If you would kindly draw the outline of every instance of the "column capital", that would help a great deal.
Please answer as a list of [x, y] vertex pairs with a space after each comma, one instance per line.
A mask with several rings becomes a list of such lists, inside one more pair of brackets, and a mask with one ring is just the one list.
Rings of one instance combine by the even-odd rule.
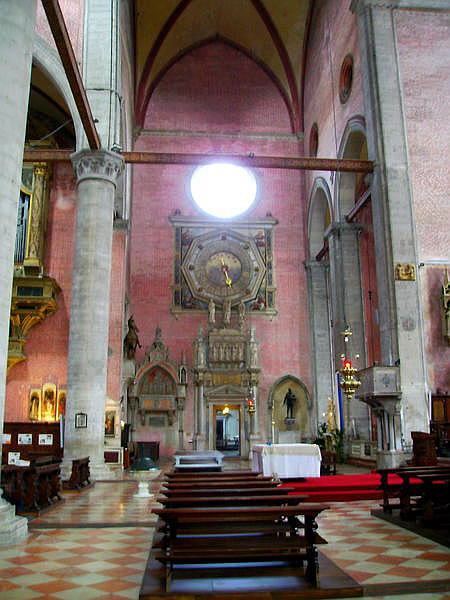
[[330, 268], [329, 267], [329, 262], [327, 261], [323, 261], [312, 260], [308, 261], [304, 261], [304, 265], [306, 270], [309, 271], [325, 271]]
[[89, 150], [82, 150], [71, 155], [72, 164], [77, 177], [77, 184], [86, 179], [96, 179], [110, 182], [115, 186], [118, 178], [122, 172], [124, 164], [123, 156], [110, 151], [104, 150], [93, 151]]
[[333, 221], [325, 232], [324, 238], [329, 239], [334, 236], [343, 234], [348, 233], [352, 233], [356, 234], [363, 229], [363, 225], [354, 222], [350, 223], [346, 221]]

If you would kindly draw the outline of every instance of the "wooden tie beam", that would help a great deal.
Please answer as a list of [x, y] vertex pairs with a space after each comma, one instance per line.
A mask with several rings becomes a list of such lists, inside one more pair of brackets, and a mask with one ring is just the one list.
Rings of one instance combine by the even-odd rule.
[[[244, 166], [256, 168], [284, 169], [293, 170], [307, 170], [368, 173], [373, 171], [374, 166], [372, 161], [364, 160], [317, 158], [301, 157], [279, 157], [244, 155], [170, 153], [148, 152], [122, 152], [126, 164], [155, 164], [196, 165], [207, 164], [218, 161], [225, 161]], [[24, 162], [48, 162], [69, 161], [73, 150], [37, 149], [26, 149], [24, 153]]]

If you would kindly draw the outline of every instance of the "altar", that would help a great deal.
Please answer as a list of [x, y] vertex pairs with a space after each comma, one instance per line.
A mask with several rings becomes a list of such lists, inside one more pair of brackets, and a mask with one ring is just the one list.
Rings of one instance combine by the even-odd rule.
[[319, 446], [315, 444], [299, 444], [265, 444], [252, 446], [252, 471], [262, 472], [266, 476], [270, 476], [276, 473], [280, 478], [299, 477], [320, 477], [321, 455]]

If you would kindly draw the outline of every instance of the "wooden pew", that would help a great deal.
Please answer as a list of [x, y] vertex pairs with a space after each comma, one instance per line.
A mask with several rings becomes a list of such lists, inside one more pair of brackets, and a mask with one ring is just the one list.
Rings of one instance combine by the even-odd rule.
[[227, 495], [232, 494], [235, 496], [242, 495], [240, 496], [250, 495], [254, 496], [258, 495], [277, 494], [287, 494], [295, 491], [295, 488], [279, 487], [272, 486], [268, 487], [262, 487], [255, 488], [249, 487], [242, 488], [240, 487], [233, 487], [226, 490], [219, 488], [194, 488], [170, 489], [161, 489], [161, 493], [169, 498], [186, 497], [222, 496], [226, 493]]
[[71, 489], [80, 490], [84, 487], [87, 487], [91, 485], [90, 480], [89, 457], [83, 457], [85, 458], [72, 459], [72, 467], [70, 479], [62, 483], [65, 489]]
[[169, 472], [165, 473], [165, 478], [176, 481], [200, 479], [198, 478], [207, 479], [236, 478], [242, 478], [257, 477], [263, 474], [258, 472], [249, 470], [227, 470], [229, 471], [213, 472]]
[[240, 488], [251, 487], [257, 488], [262, 487], [268, 488], [271, 487], [275, 487], [280, 484], [275, 482], [269, 477], [263, 477], [265, 478], [252, 479], [248, 480], [244, 479], [236, 481], [229, 480], [221, 481], [201, 481], [199, 482], [195, 481], [183, 483], [171, 482], [166, 482], [165, 486], [172, 490], [193, 489], [198, 489], [202, 488], [209, 489], [231, 489], [239, 485]]
[[307, 496], [280, 494], [250, 495], [246, 496], [240, 495], [233, 495], [231, 492], [229, 495], [205, 496], [198, 497], [186, 496], [173, 497], [169, 498], [160, 495], [156, 500], [161, 504], [167, 508], [202, 507], [237, 506], [269, 506], [296, 505], [305, 500]]
[[[306, 562], [305, 577], [315, 585], [319, 586], [319, 569], [316, 544], [327, 542], [317, 534], [316, 516], [329, 507], [327, 504], [306, 503], [295, 506], [229, 506], [217, 508], [164, 508], [152, 510], [165, 525], [164, 547], [153, 547], [152, 554], [154, 558], [166, 566], [166, 592], [168, 592], [175, 565], [237, 563], [238, 564], [281, 561], [291, 566], [299, 566]], [[228, 535], [214, 535], [209, 531], [217, 526], [217, 522], [224, 524]], [[303, 523], [299, 519], [300, 514], [304, 519]]]
[[208, 477], [188, 478], [165, 478], [165, 482], [172, 484], [179, 484], [183, 483], [187, 484], [195, 482], [197, 483], [204, 482], [209, 483], [218, 482], [229, 482], [250, 481], [265, 480], [269, 480], [272, 478], [260, 475], [255, 477], [247, 476], [232, 476], [212, 477], [213, 476]]
[[[421, 515], [424, 513], [422, 506], [425, 503], [424, 496], [426, 492], [428, 505], [427, 518], [430, 523], [433, 520], [434, 508], [439, 490], [438, 485], [445, 487], [445, 482], [450, 481], [450, 468], [440, 468], [418, 467], [414, 470], [400, 471], [396, 473], [402, 480], [402, 484], [400, 490], [400, 517], [405, 520], [409, 520]], [[417, 487], [411, 483], [411, 479], [420, 479], [421, 485], [417, 493]], [[415, 507], [413, 510], [412, 503], [413, 496], [417, 498]]]
[[[381, 478], [380, 487], [383, 493], [383, 512], [387, 512], [391, 513], [393, 508], [401, 508], [402, 503], [405, 507], [403, 510], [407, 512], [406, 504], [411, 497], [420, 495], [422, 484], [418, 485], [413, 484], [411, 481], [415, 474], [424, 474], [445, 473], [450, 472], [450, 467], [437, 465], [439, 466], [424, 466], [420, 467], [408, 466], [393, 468], [377, 469], [377, 473], [379, 473]], [[402, 484], [390, 484], [387, 477], [391, 474], [399, 475], [402, 473], [413, 475], [402, 481]], [[392, 497], [399, 498], [399, 503], [392, 503]], [[404, 498], [402, 501], [402, 494]]]
[[449, 524], [450, 518], [450, 472], [445, 474], [423, 474], [419, 476], [423, 483], [423, 488], [421, 500], [423, 511], [422, 517], [425, 524], [441, 524], [441, 517], [444, 518], [445, 524]]
[[57, 502], [62, 500], [60, 493], [61, 489], [60, 468], [61, 459], [56, 460], [52, 457], [43, 457], [36, 460], [29, 466], [6, 465], [2, 466], [2, 486], [4, 486], [5, 498], [16, 506], [17, 512], [21, 513], [28, 512], [39, 512]]

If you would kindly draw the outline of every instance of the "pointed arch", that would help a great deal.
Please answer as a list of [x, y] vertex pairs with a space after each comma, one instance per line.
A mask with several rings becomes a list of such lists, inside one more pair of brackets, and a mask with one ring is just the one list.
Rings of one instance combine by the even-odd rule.
[[66, 103], [73, 121], [76, 139], [76, 150], [80, 149], [79, 145], [83, 137], [84, 130], [65, 72], [56, 50], [50, 47], [49, 44], [36, 33], [33, 46], [33, 63], [40, 68], [60, 92]]
[[324, 234], [326, 229], [327, 213], [330, 224], [334, 219], [331, 193], [327, 181], [322, 177], [317, 177], [314, 182], [309, 199], [307, 228], [308, 234], [308, 248], [310, 259], [312, 261], [317, 254], [322, 248], [324, 241]]
[[280, 94], [285, 104], [288, 114], [292, 133], [295, 133], [295, 121], [293, 109], [288, 96], [280, 80], [270, 68], [247, 50], [246, 48], [227, 38], [220, 35], [206, 38], [193, 44], [176, 54], [160, 71], [156, 76], [147, 90], [144, 98], [136, 115], [137, 124], [141, 127], [143, 127], [148, 107], [152, 94], [169, 70], [178, 62], [187, 55], [193, 51], [211, 44], [218, 43], [222, 43], [241, 53], [256, 64], [269, 78], [275, 86]]

